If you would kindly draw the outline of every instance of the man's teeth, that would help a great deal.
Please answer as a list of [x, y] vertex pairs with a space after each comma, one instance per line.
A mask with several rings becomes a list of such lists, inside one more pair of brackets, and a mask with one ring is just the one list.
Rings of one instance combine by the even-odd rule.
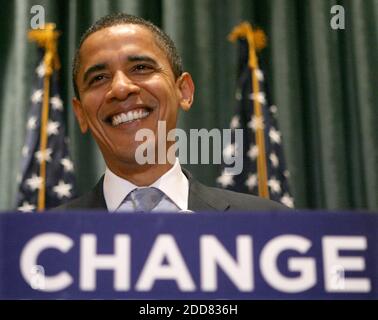
[[140, 110], [136, 111], [130, 111], [126, 113], [122, 113], [117, 115], [112, 118], [112, 125], [115, 126], [126, 122], [130, 122], [135, 120], [142, 119], [148, 116], [150, 112], [149, 112], [145, 110]]

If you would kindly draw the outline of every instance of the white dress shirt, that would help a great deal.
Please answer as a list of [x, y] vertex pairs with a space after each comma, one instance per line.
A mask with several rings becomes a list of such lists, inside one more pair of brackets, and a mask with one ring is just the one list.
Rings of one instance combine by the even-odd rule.
[[[167, 211], [160, 209], [170, 207], [164, 204], [164, 202], [170, 202], [172, 207], [178, 207], [175, 211], [188, 210], [189, 186], [188, 178], [183, 174], [178, 158], [172, 168], [151, 185], [144, 187], [154, 187], [162, 191], [165, 195], [161, 202], [153, 211]], [[127, 202], [123, 203], [127, 195], [136, 188], [141, 188], [141, 186], [137, 186], [127, 180], [120, 177], [115, 174], [108, 168], [106, 168], [103, 186], [103, 192], [108, 211], [113, 212], [122, 209], [121, 211], [133, 211], [132, 203]]]

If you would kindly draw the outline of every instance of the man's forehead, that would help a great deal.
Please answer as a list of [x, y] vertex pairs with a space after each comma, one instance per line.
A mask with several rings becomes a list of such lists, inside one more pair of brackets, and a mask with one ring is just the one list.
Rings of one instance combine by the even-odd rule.
[[140, 41], [151, 42], [151, 39], [155, 41], [155, 37], [151, 30], [146, 27], [142, 25], [130, 24], [121, 24], [104, 28], [97, 31], [88, 36], [83, 43], [81, 47], [80, 52], [88, 48], [93, 47], [101, 47], [109, 38], [115, 39], [119, 38], [120, 40], [129, 38], [134, 40], [138, 39]]
[[[129, 24], [123, 24], [121, 25], [117, 25], [104, 28], [93, 33], [84, 41], [80, 49], [79, 56], [81, 64], [89, 62], [93, 56], [99, 52], [104, 51], [108, 46], [114, 48], [118, 46], [121, 48], [126, 44], [137, 47], [138, 44], [142, 44], [145, 50], [150, 51], [154, 51], [155, 54], [159, 55], [161, 54], [166, 57], [165, 51], [156, 39], [156, 37], [153, 32], [143, 25]], [[133, 54], [139, 53], [137, 51]]]

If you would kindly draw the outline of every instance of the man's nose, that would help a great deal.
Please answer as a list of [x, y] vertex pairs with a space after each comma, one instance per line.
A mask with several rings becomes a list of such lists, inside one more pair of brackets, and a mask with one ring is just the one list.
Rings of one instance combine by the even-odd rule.
[[107, 94], [107, 99], [111, 99], [124, 100], [128, 98], [131, 95], [139, 92], [140, 90], [139, 86], [138, 86], [128, 77], [127, 77], [125, 73], [121, 71], [117, 71], [114, 75], [109, 92]]

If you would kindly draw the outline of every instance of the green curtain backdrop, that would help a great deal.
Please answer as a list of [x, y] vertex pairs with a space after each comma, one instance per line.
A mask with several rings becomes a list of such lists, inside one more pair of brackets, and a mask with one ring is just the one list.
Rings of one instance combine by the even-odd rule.
[[[36, 60], [36, 47], [26, 39], [31, 17], [30, 8], [37, 3], [45, 8], [47, 22], [55, 22], [62, 33], [59, 44], [59, 51], [62, 64], [61, 85], [66, 108], [68, 128], [80, 193], [89, 190], [103, 173], [104, 165], [100, 153], [89, 135], [82, 136], [75, 121], [70, 103], [73, 93], [70, 81], [70, 66], [75, 48], [83, 31], [96, 19], [108, 13], [121, 11], [147, 18], [164, 29], [175, 41], [182, 55], [186, 69], [192, 73], [196, 84], [195, 104], [189, 113], [181, 114], [179, 124], [183, 128], [227, 128], [233, 111], [236, 74], [236, 47], [225, 39], [235, 25], [245, 20], [264, 29], [269, 39], [268, 47], [262, 52], [261, 60], [266, 65], [268, 79], [274, 102], [279, 108], [279, 123], [283, 136], [287, 162], [291, 175], [290, 183], [298, 208], [353, 209], [353, 208], [378, 210], [378, 105], [377, 89], [378, 79], [378, 0], [132, 0], [71, 0], [67, 1], [49, 0], [1, 0], [2, 16], [0, 22], [0, 127], [0, 210], [6, 210], [14, 207], [21, 149], [24, 142], [25, 127], [33, 70]], [[214, 165], [192, 165], [188, 167], [198, 179], [213, 186], [221, 168]], [[331, 7], [337, 4], [345, 7], [345, 30], [334, 30], [330, 27]]]

